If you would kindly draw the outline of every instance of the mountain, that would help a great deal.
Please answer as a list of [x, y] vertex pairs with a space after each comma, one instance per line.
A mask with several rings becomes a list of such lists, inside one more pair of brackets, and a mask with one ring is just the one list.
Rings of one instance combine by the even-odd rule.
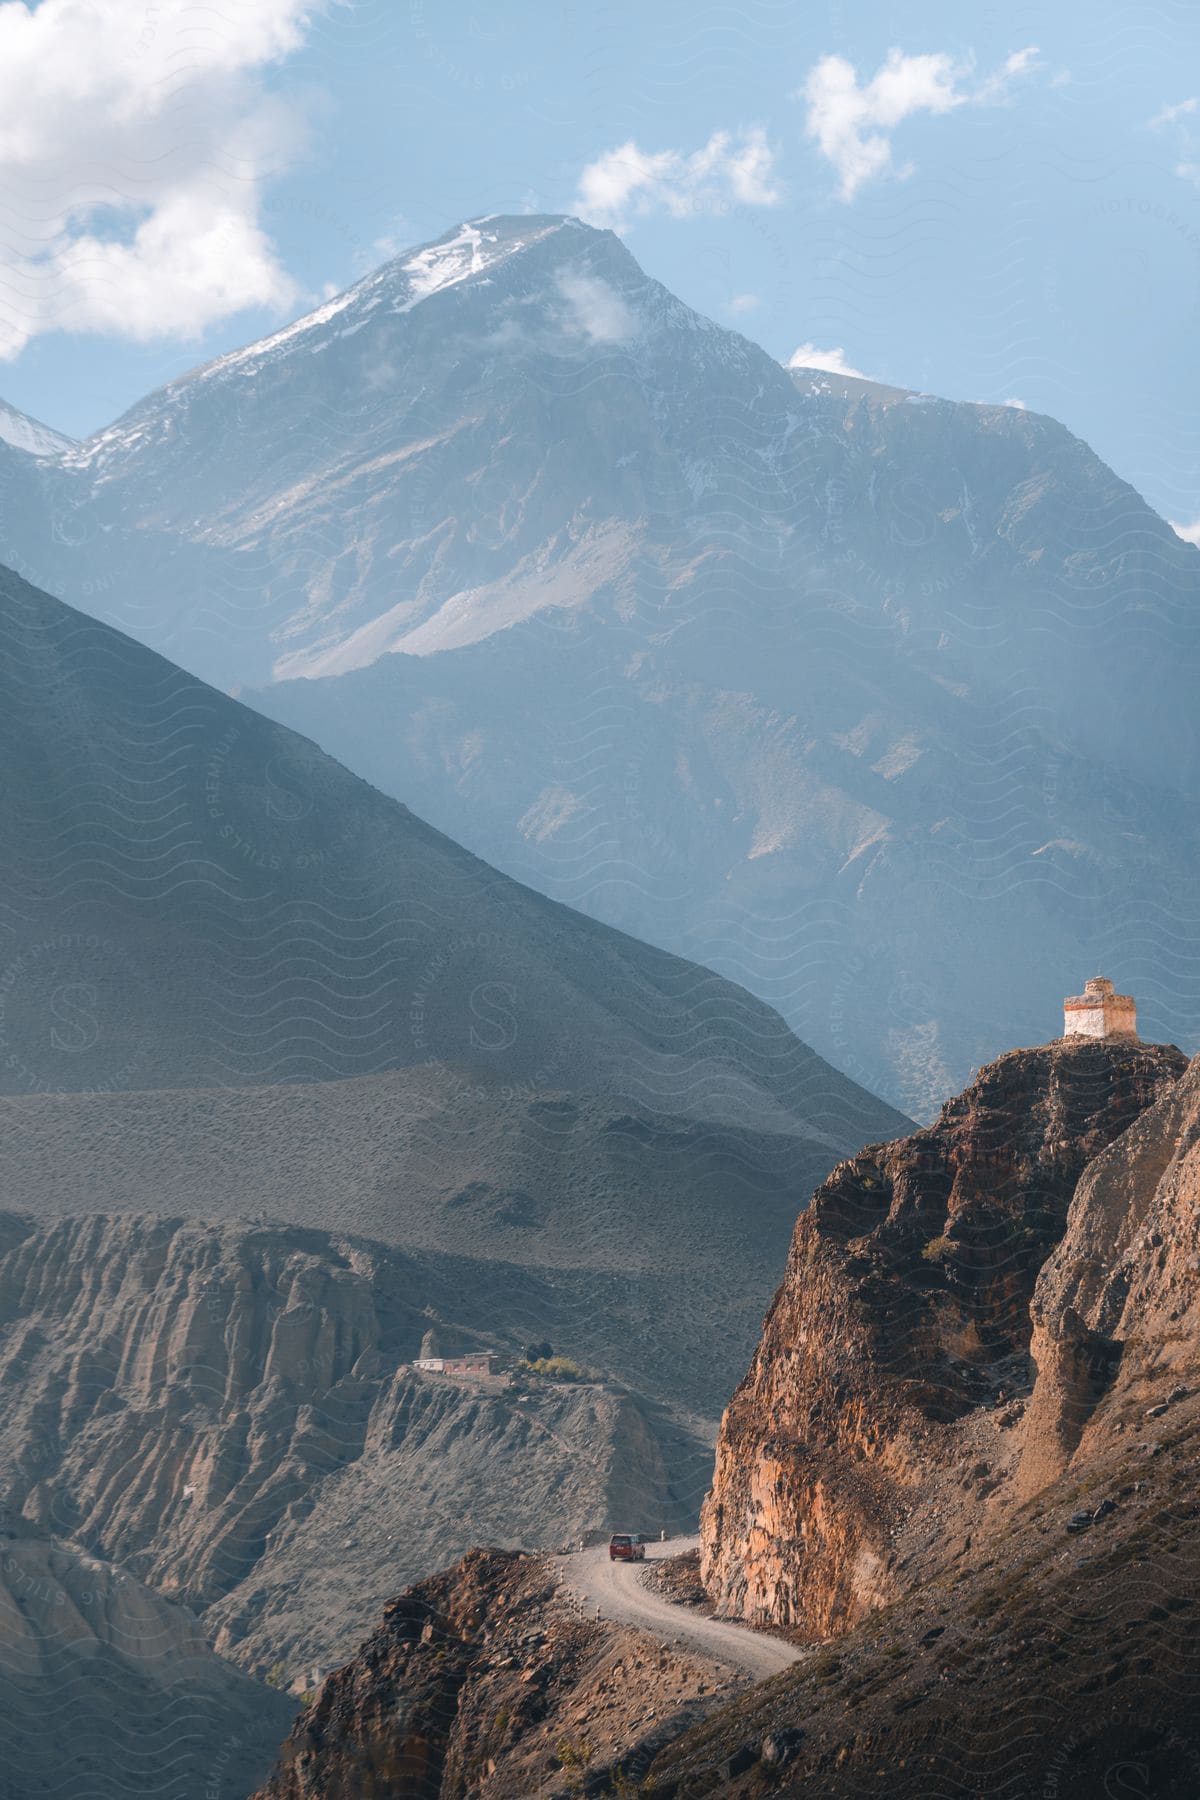
[[869, 1118], [889, 1113], [795, 1040], [775, 1013], [714, 975], [569, 912], [488, 868], [304, 742], [106, 627], [0, 571], [3, 714], [0, 737], [7, 777], [0, 803], [0, 849], [3, 853], [0, 1087], [8, 1093], [234, 1085], [451, 1064], [447, 1092], [479, 1075], [523, 1092], [600, 1091], [663, 1113], [805, 1134], [833, 1148], [856, 1138]]
[[578, 909], [721, 970], [776, 1006], [804, 1039], [907, 1111], [926, 1115], [1007, 1044], [1039, 1039], [1068, 967], [1112, 966], [1141, 991], [1150, 1032], [1189, 1045], [1200, 1040], [1200, 990], [1182, 947], [1197, 928], [1197, 747], [1193, 700], [1200, 657], [1200, 556], [1061, 424], [1015, 408], [967, 405], [779, 365], [753, 344], [699, 316], [643, 273], [615, 236], [560, 217], [481, 218], [395, 260], [285, 330], [170, 383], [78, 448], [23, 467], [0, 526], [0, 548], [22, 573], [256, 701], [500, 868]]

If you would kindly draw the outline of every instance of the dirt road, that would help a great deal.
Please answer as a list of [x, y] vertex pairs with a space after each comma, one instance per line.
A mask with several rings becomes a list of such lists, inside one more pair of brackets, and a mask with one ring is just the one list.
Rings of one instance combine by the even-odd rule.
[[646, 1545], [646, 1563], [610, 1562], [607, 1543], [559, 1559], [565, 1586], [578, 1597], [586, 1617], [594, 1616], [597, 1605], [603, 1618], [640, 1627], [669, 1644], [678, 1643], [731, 1669], [761, 1680], [796, 1662], [803, 1652], [784, 1641], [731, 1622], [709, 1618], [691, 1608], [671, 1603], [643, 1584], [643, 1573], [650, 1563], [696, 1547], [699, 1540], [695, 1536]]

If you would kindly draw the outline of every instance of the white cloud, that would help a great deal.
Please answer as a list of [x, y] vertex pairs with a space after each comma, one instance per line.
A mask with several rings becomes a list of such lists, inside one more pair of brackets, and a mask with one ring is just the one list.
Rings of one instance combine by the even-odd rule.
[[298, 49], [323, 0], [248, 0], [213, 10], [177, 0], [0, 0], [0, 358], [12, 356], [37, 334], [62, 328], [145, 339], [164, 334], [195, 334], [217, 319], [254, 304], [280, 309], [298, 298], [259, 219], [264, 184], [297, 150], [303, 134], [297, 114], [265, 91], [264, 72]]
[[582, 169], [574, 208], [582, 218], [597, 226], [619, 228], [632, 217], [662, 211], [676, 218], [721, 211], [733, 204], [758, 207], [777, 205], [782, 197], [774, 182], [775, 153], [760, 126], [738, 132], [716, 131], [703, 147], [689, 154], [672, 149], [648, 153], [632, 140], [604, 154]]
[[1157, 129], [1177, 122], [1183, 118], [1194, 115], [1200, 107], [1200, 97], [1193, 96], [1177, 103], [1164, 106], [1149, 122], [1150, 129]]
[[786, 365], [790, 368], [812, 369], [868, 381], [876, 379], [847, 363], [842, 346], [822, 350], [811, 342], [807, 342], [796, 348]]
[[1174, 167], [1174, 174], [1200, 186], [1200, 163], [1197, 159], [1198, 136], [1191, 123], [1200, 109], [1200, 97], [1192, 96], [1177, 103], [1166, 105], [1147, 123], [1152, 130], [1172, 129], [1176, 142], [1178, 159]]
[[759, 297], [752, 293], [739, 293], [731, 296], [726, 304], [725, 309], [728, 313], [739, 316], [756, 310], [761, 303]]
[[1200, 518], [1190, 524], [1186, 524], [1170, 521], [1172, 528], [1178, 537], [1191, 544], [1200, 547]]
[[906, 119], [919, 112], [940, 115], [967, 104], [994, 103], [1006, 97], [1012, 83], [1030, 72], [1036, 63], [1037, 49], [1031, 46], [1010, 55], [999, 70], [971, 85], [973, 66], [942, 53], [907, 55], [893, 48], [876, 74], [861, 86], [855, 66], [836, 54], [824, 57], [811, 70], [799, 95], [807, 104], [806, 132], [838, 172], [841, 197], [850, 201], [863, 184], [883, 174], [892, 164], [891, 132]]
[[1008, 397], [1001, 404], [1005, 407], [1023, 411], [1028, 410], [1027, 403], [1021, 399], [1016, 397]]
[[625, 341], [634, 335], [637, 329], [636, 316], [618, 291], [602, 279], [582, 271], [565, 271], [558, 274], [557, 287], [567, 304], [566, 324], [569, 329], [584, 336], [590, 343], [613, 343]]

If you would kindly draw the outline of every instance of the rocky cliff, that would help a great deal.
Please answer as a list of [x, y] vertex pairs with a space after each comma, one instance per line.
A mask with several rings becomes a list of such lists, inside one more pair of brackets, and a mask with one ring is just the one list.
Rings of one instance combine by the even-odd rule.
[[[730, 1613], [791, 1624], [817, 1637], [843, 1630], [962, 1548], [971, 1513], [996, 1488], [996, 1422], [1013, 1423], [1032, 1382], [1030, 1306], [1039, 1272], [1061, 1239], [1079, 1176], [1178, 1077], [1186, 1061], [1175, 1049], [1130, 1041], [1065, 1041], [1002, 1056], [944, 1109], [935, 1125], [898, 1142], [869, 1148], [835, 1169], [797, 1225], [784, 1279], [766, 1321], [760, 1347], [722, 1422], [713, 1486], [703, 1512], [703, 1580], [722, 1608]], [[951, 1500], [943, 1490], [948, 1468], [958, 1485]]]
[[1200, 1065], [1200, 1060], [1086, 1170], [1076, 1192], [1067, 1233], [1044, 1265], [1033, 1296], [1031, 1352], [1038, 1376], [1017, 1439], [1017, 1459], [1005, 1492], [1020, 1500], [1036, 1494], [1077, 1466], [1085, 1467], [1144, 1423], [1153, 1435], [1196, 1378], [1200, 1320]]
[[[1011, 1379], [1006, 1402], [937, 1427], [904, 1464], [931, 1521], [900, 1517], [892, 1591], [907, 1590], [776, 1683], [738, 1702], [664, 1752], [651, 1772], [661, 1796], [819, 1794], [830, 1800], [1015, 1793], [1084, 1800], [1100, 1795], [1189, 1800], [1200, 1790], [1200, 1652], [1192, 1622], [1200, 1605], [1200, 1520], [1196, 1476], [1200, 1428], [1197, 1273], [1200, 1268], [1200, 1061], [1172, 1081], [1173, 1056], [1158, 1052], [1160, 1096], [1091, 1159], [1076, 1185], [1061, 1236], [1043, 1263], [1030, 1299], [1026, 1382]], [[1133, 1104], [1132, 1066], [1110, 1075], [1122, 1107]], [[837, 1500], [840, 1463], [820, 1449]], [[763, 1752], [782, 1742], [789, 1746], [786, 1768]]]

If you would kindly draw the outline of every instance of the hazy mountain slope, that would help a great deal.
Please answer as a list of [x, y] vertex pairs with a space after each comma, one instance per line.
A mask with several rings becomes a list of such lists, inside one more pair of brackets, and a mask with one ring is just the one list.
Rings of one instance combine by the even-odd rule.
[[[1200, 817], [1195, 801], [1071, 753], [997, 694], [947, 689], [900, 664], [877, 678], [866, 632], [854, 652], [807, 655], [803, 685], [777, 707], [757, 701], [748, 685], [715, 690], [671, 676], [668, 649], [639, 650], [628, 633], [616, 632], [611, 666], [545, 625], [438, 658], [397, 657], [340, 680], [279, 685], [254, 696], [266, 712], [313, 731], [384, 788], [403, 783], [417, 805], [499, 865], [572, 904], [691, 953], [769, 999], [806, 1036], [861, 1081], [922, 1115], [1009, 1042], [1039, 1042], [1051, 1026], [1070, 971], [1112, 967], [1138, 995], [1149, 1034], [1191, 1044], [1200, 1030], [1200, 990], [1184, 947], [1199, 928], [1195, 883]], [[733, 649], [727, 659], [731, 685], [739, 676]]]
[[929, 1110], [1006, 1044], [1043, 1038], [1068, 967], [1114, 966], [1139, 993], [1152, 1033], [1191, 1045], [1200, 1037], [1200, 987], [1182, 947], [1195, 932], [1199, 556], [1060, 424], [1016, 409], [962, 405], [779, 366], [754, 345], [698, 316], [645, 275], [613, 236], [555, 217], [481, 219], [391, 263], [287, 330], [170, 384], [77, 450], [46, 460], [0, 510], [0, 546], [22, 570], [225, 684], [258, 684], [262, 708], [310, 735], [450, 834], [540, 891], [719, 968], [774, 1003], [805, 1039], [910, 1110]]
[[295, 1703], [215, 1656], [189, 1612], [94, 1555], [84, 1555], [50, 1539], [7, 1510], [0, 1522], [0, 1794], [7, 1800], [28, 1800], [34, 1794], [54, 1794], [64, 1800], [126, 1800], [130, 1795], [170, 1796], [170, 1800], [241, 1800], [253, 1782], [264, 1779]]
[[775, 1013], [715, 976], [571, 913], [506, 879], [349, 774], [316, 748], [9, 574], [0, 574], [4, 782], [0, 804], [1, 890], [0, 1082], [6, 1091], [90, 1090], [340, 1076], [387, 1068], [464, 1061], [523, 1089], [599, 1089], [674, 1113], [803, 1131], [808, 1108], [832, 1151], [885, 1109], [797, 1042]]

